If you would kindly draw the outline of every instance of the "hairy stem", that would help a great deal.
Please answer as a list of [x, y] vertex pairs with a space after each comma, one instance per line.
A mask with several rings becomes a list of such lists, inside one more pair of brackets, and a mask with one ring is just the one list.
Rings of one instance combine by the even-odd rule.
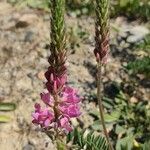
[[113, 147], [109, 139], [109, 137], [106, 127], [104, 117], [104, 113], [102, 101], [101, 91], [102, 81], [102, 65], [99, 61], [97, 64], [98, 66], [97, 67], [98, 71], [97, 76], [97, 95], [99, 108], [101, 121], [102, 123], [103, 128], [105, 136], [106, 136], [106, 139], [109, 145], [109, 149], [112, 150], [113, 150]]

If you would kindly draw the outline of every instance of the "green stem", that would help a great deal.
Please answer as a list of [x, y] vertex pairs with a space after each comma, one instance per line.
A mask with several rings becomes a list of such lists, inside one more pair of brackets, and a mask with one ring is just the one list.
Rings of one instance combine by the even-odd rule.
[[98, 67], [97, 70], [98, 68], [97, 81], [97, 95], [99, 108], [100, 116], [103, 128], [104, 133], [106, 137], [107, 142], [109, 146], [109, 149], [112, 150], [113, 150], [113, 147], [109, 139], [109, 137], [106, 127], [104, 117], [104, 113], [102, 101], [101, 91], [102, 81], [102, 65], [99, 61], [98, 63]]
[[58, 136], [56, 140], [57, 150], [67, 150], [66, 144], [64, 143], [60, 137], [58, 139]]

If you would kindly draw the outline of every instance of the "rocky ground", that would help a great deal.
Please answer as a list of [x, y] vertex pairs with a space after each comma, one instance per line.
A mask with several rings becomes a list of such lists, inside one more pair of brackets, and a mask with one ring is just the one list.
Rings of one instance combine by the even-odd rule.
[[[14, 112], [8, 113], [12, 119], [10, 123], [0, 124], [0, 150], [45, 150], [56, 149], [49, 138], [31, 123], [31, 114], [33, 110], [34, 103], [40, 101], [39, 94], [42, 91], [44, 78], [43, 74], [48, 66], [47, 59], [49, 55], [49, 51], [48, 47], [49, 41], [49, 14], [39, 10], [35, 10], [28, 8], [16, 8], [7, 3], [2, 1], [0, 4], [0, 101], [7, 102], [13, 102], [17, 104], [17, 108]], [[96, 74], [95, 68], [96, 62], [93, 54], [94, 44], [94, 22], [93, 18], [87, 17], [77, 18], [71, 15], [66, 16], [68, 39], [68, 66], [69, 84], [78, 88], [80, 93], [84, 98], [82, 106], [83, 114], [78, 120], [73, 120], [73, 124], [76, 126], [81, 125], [85, 128], [92, 124], [93, 118], [88, 115], [88, 111], [93, 108], [97, 109], [96, 105], [94, 101], [89, 101], [91, 94], [96, 92], [95, 78]], [[138, 21], [130, 23], [123, 17], [119, 17], [116, 19], [111, 21], [111, 49], [108, 66], [104, 69], [105, 71], [103, 80], [105, 89], [115, 81], [119, 84], [125, 81], [124, 89], [127, 90], [129, 80], [128, 74], [123, 70], [122, 66], [132, 59], [132, 52], [129, 48], [134, 43], [139, 42], [149, 32], [145, 25], [138, 24]], [[130, 98], [138, 99], [149, 99], [148, 91], [150, 90], [139, 84], [138, 87], [134, 88]], [[5, 112], [0, 112], [1, 114]]]

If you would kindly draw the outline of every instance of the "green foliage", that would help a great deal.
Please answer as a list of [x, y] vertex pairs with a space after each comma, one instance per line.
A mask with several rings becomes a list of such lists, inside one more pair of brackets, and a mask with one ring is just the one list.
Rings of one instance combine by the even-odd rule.
[[[112, 0], [111, 3], [110, 7], [111, 9], [110, 13], [111, 17], [115, 17], [120, 15], [124, 15], [130, 18], [136, 18], [140, 17], [144, 19], [149, 20], [150, 18], [150, 7], [149, 0]], [[69, 10], [73, 11], [79, 16], [83, 14], [92, 14], [94, 9], [93, 2], [92, 0], [67, 0], [67, 6]], [[87, 13], [84, 13], [85, 12]]]
[[148, 53], [149, 55], [150, 53], [150, 34], [149, 34], [143, 39], [145, 40], [141, 43], [137, 45], [135, 49], [140, 50], [142, 50]]
[[122, 137], [125, 135], [132, 135], [140, 141], [143, 140], [149, 140], [150, 138], [150, 134], [149, 136], [150, 130], [150, 125], [149, 127], [150, 117], [150, 111], [149, 106], [147, 101], [143, 101], [136, 103], [132, 103], [128, 101], [128, 100], [122, 92], [120, 92], [120, 93], [115, 99], [115, 105], [114, 109], [120, 112], [120, 116], [115, 127], [115, 131], [117, 135], [117, 125], [121, 127], [122, 129]]
[[148, 77], [150, 77], [150, 57], [148, 56], [149, 57], [145, 57], [141, 59], [138, 59], [132, 62], [129, 62], [126, 68], [131, 71], [132, 74], [143, 74], [147, 76]]
[[6, 0], [9, 2], [14, 5], [18, 7], [22, 7], [27, 6], [34, 8], [42, 9], [46, 11], [49, 11], [50, 3], [50, 1], [48, 0]]
[[16, 109], [16, 105], [13, 103], [0, 103], [0, 111], [12, 111]]
[[79, 16], [84, 15], [88, 15], [93, 13], [93, 7], [94, 9], [93, 5], [93, 1], [91, 0], [66, 0], [67, 8], [71, 13], [72, 11], [74, 15]]
[[86, 135], [86, 131], [79, 132], [76, 128], [74, 131], [68, 134], [67, 140], [68, 142], [72, 141], [73, 145], [75, 145], [77, 149], [78, 150], [84, 149], [87, 150], [108, 150], [108, 146], [104, 137], [100, 136], [95, 136], [93, 132], [91, 132], [87, 134]]
[[140, 17], [147, 20], [150, 19], [150, 5], [149, 0], [116, 0], [112, 1], [112, 3], [113, 7], [111, 8], [112, 10], [111, 12], [112, 16], [125, 15], [129, 17], [130, 18], [136, 18]]
[[128, 71], [129, 69], [129, 73], [136, 75], [137, 74], [143, 74], [147, 77], [149, 78], [150, 76], [150, 56], [149, 58], [150, 54], [150, 35], [149, 35], [147, 36], [146, 36], [143, 42], [137, 45], [136, 46], [134, 49], [135, 52], [138, 53], [144, 53], [144, 57], [143, 55], [142, 57], [138, 59], [138, 58], [134, 61], [128, 63], [126, 67], [127, 69]]
[[[69, 133], [67, 137], [67, 142], [69, 146], [69, 143], [72, 143], [71, 148], [73, 150], [82, 150], [80, 149], [89, 150], [108, 150], [108, 146], [104, 137], [100, 136], [101, 135], [97, 136], [93, 133], [95, 132], [88, 132], [87, 134], [87, 130], [81, 131], [79, 131], [75, 128], [73, 132]], [[135, 139], [135, 136], [133, 135], [129, 135], [123, 138], [119, 139], [116, 145], [116, 150], [149, 150], [150, 144], [150, 140], [147, 141], [142, 144], [138, 143]]]
[[8, 116], [4, 115], [0, 115], [0, 123], [5, 123], [10, 121], [12, 119]]
[[86, 41], [89, 37], [89, 35], [88, 31], [84, 29], [80, 26], [78, 24], [77, 28], [76, 26], [74, 27], [70, 27], [68, 31], [68, 35], [70, 44], [70, 48], [73, 49], [77, 48], [75, 47], [80, 47], [80, 43], [86, 43]]
[[146, 141], [142, 146], [142, 150], [149, 150], [150, 146], [150, 140], [148, 141]]
[[[16, 109], [16, 105], [13, 103], [0, 103], [0, 111], [12, 111]], [[9, 122], [11, 119], [9, 116], [5, 115], [0, 115], [0, 123], [2, 123]]]
[[132, 141], [134, 141], [134, 137], [132, 136], [128, 136], [119, 140], [118, 141], [116, 146], [116, 150], [132, 150], [134, 142]]
[[[116, 141], [116, 147], [119, 148], [116, 150], [122, 150], [124, 149], [119, 149], [123, 145], [124, 148], [126, 144], [124, 143], [128, 143], [127, 147], [130, 147], [126, 150], [131, 150], [131, 147], [136, 149], [136, 144], [134, 144], [136, 140], [139, 145], [145, 142], [150, 140], [150, 124], [149, 126], [150, 118], [150, 106], [149, 106], [147, 101], [143, 101], [136, 103], [131, 103], [125, 95], [120, 90], [120, 92], [115, 98], [115, 99], [104, 98], [103, 100], [104, 102], [103, 103], [108, 112], [105, 116], [106, 125], [110, 130], [113, 141]], [[100, 129], [96, 126], [100, 125], [98, 119], [96, 119], [95, 123], [91, 126], [92, 128], [96, 130], [96, 129], [99, 130]], [[98, 111], [93, 111], [89, 113], [93, 115], [94, 116], [99, 117]], [[129, 141], [131, 142], [129, 145]]]
[[66, 146], [64, 142], [59, 139], [56, 139], [57, 150], [66, 150]]
[[86, 150], [108, 150], [108, 146], [104, 137], [100, 136], [95, 136], [93, 132], [91, 132], [87, 134], [86, 135], [86, 131], [79, 132], [76, 128], [73, 132], [69, 133], [67, 137], [67, 141], [69, 142], [71, 141], [73, 145], [77, 148], [77, 150], [85, 149]]
[[[110, 12], [111, 17], [115, 17], [119, 15], [124, 15], [130, 18], [142, 18], [148, 20], [150, 19], [150, 7], [149, 0], [112, 0], [111, 3], [110, 7], [111, 9], [111, 14]], [[77, 16], [93, 14], [94, 10], [93, 0], [66, 0], [67, 8], [70, 12]], [[50, 0], [6, 0], [9, 2], [18, 6], [26, 6], [28, 5], [29, 7], [43, 9], [47, 11], [49, 11], [50, 4]]]

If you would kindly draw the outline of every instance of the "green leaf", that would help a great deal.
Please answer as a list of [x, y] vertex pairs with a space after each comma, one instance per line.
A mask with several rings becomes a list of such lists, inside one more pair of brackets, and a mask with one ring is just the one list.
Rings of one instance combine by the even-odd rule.
[[126, 7], [127, 6], [129, 1], [127, 0], [120, 0], [120, 7]]
[[86, 131], [79, 132], [76, 128], [72, 133], [74, 134], [73, 137], [73, 146], [72, 144], [73, 148], [75, 143], [76, 147], [78, 147], [78, 150], [84, 149], [89, 150], [108, 150], [108, 146], [104, 137], [100, 136], [95, 136], [93, 132], [94, 131], [89, 132], [86, 136], [85, 132], [86, 134]]
[[124, 127], [117, 124], [116, 127], [115, 131], [117, 135], [118, 134], [122, 134], [126, 132], [126, 129]]
[[98, 110], [96, 109], [95, 109], [91, 111], [90, 110], [89, 114], [95, 117], [100, 118], [99, 116], [100, 114]]
[[0, 103], [0, 111], [12, 111], [16, 109], [16, 105], [13, 103]]
[[92, 129], [96, 131], [101, 130], [103, 129], [102, 125], [101, 125], [99, 120], [95, 120], [97, 121], [93, 121], [95, 122], [91, 125]]
[[110, 123], [114, 122], [118, 120], [120, 116], [120, 112], [119, 111], [115, 111], [110, 114], [104, 114], [105, 121], [106, 123]]
[[147, 76], [148, 77], [150, 77], [150, 57], [148, 56], [143, 57], [142, 59], [138, 59], [134, 61], [128, 63], [127, 67], [126, 68], [130, 71], [132, 71], [132, 74], [136, 74], [135, 75], [139, 73], [139, 74], [143, 74]]
[[106, 97], [104, 97], [103, 100], [103, 104], [104, 108], [109, 109], [113, 109], [114, 105], [115, 105], [114, 102], [115, 101], [111, 101], [113, 100]]
[[69, 134], [67, 136], [67, 143], [73, 139], [74, 133], [75, 132], [69, 132]]
[[0, 115], [0, 123], [6, 123], [10, 121], [12, 119], [8, 116], [4, 115]]
[[[101, 132], [103, 129], [102, 125], [100, 121], [101, 120], [98, 120], [94, 121], [94, 122], [91, 126], [93, 130], [98, 131], [100, 130]], [[113, 127], [113, 123], [106, 123], [106, 128], [112, 129]]]
[[144, 143], [142, 147], [143, 149], [141, 150], [149, 150], [150, 146], [150, 141], [148, 141]]
[[126, 137], [121, 139], [117, 141], [116, 148], [116, 150], [132, 150], [134, 142], [134, 136], [128, 136]]

